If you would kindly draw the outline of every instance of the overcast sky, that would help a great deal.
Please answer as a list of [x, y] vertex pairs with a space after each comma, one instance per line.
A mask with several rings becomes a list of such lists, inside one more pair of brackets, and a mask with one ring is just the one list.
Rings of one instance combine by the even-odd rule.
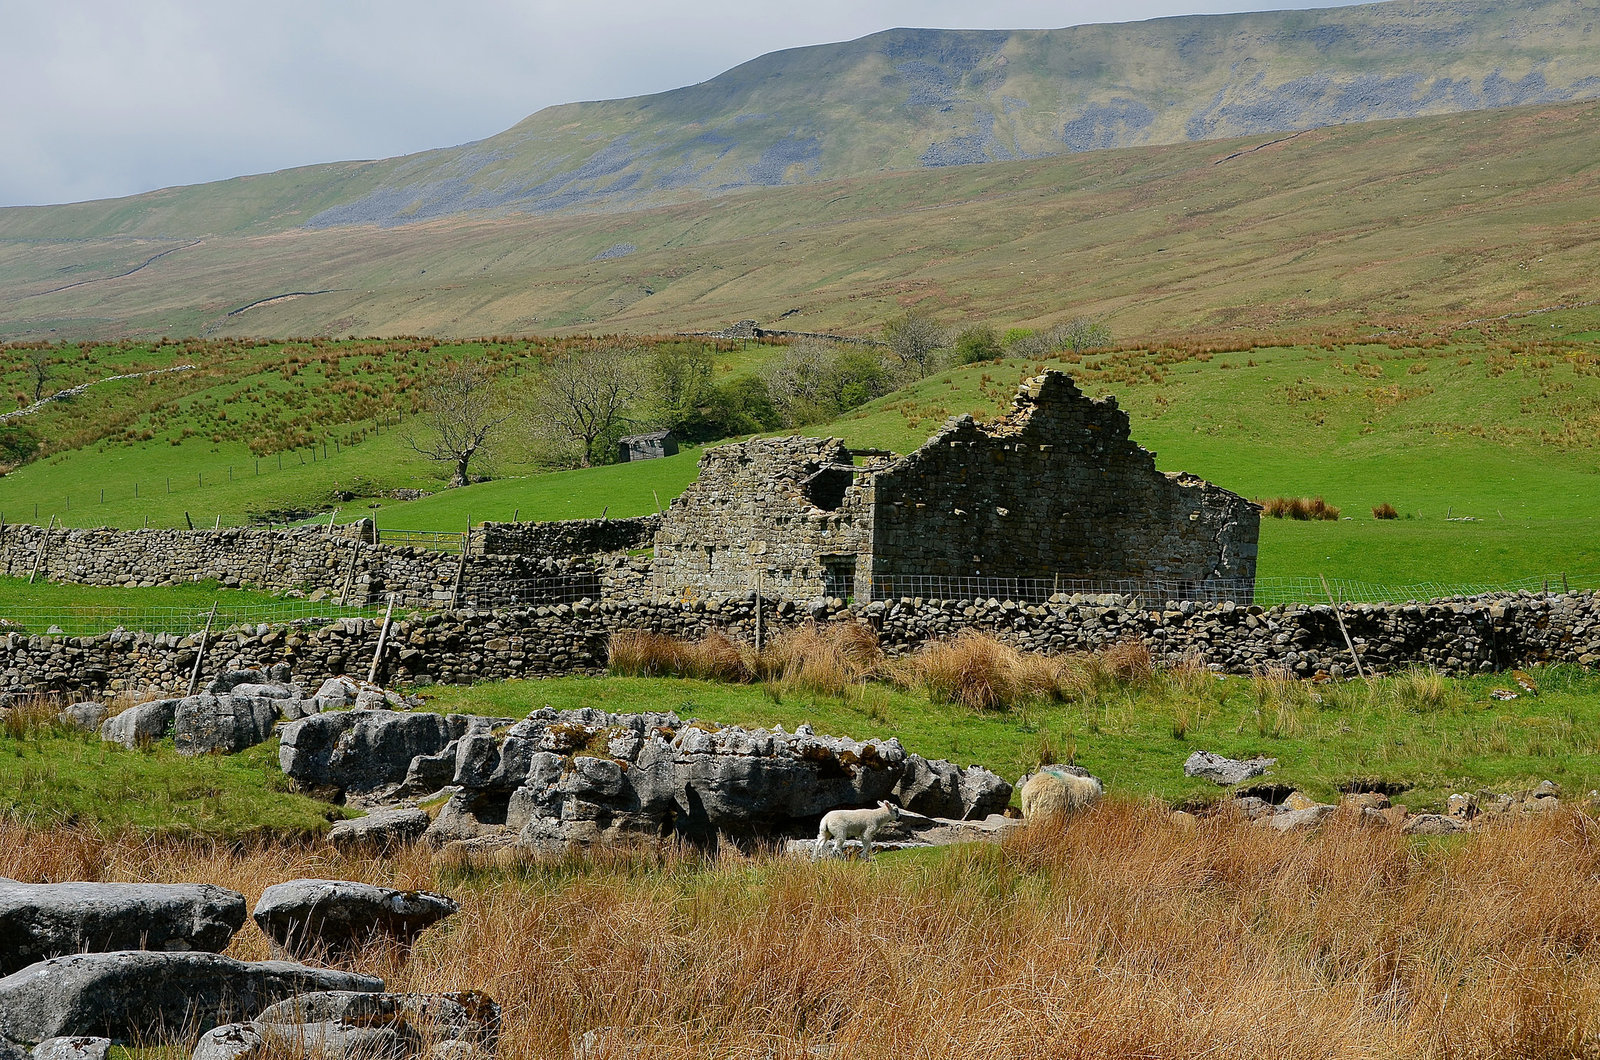
[[1119, 5], [1068, 0], [677, 0], [267, 0], [0, 0], [0, 42], [4, 42], [5, 99], [0, 104], [0, 205], [56, 203], [108, 197], [319, 162], [391, 156], [488, 137], [547, 105], [662, 91], [699, 82], [760, 54], [795, 46], [842, 41], [892, 27], [1042, 28], [1198, 13], [1346, 5], [1347, 0], [1125, 0]]

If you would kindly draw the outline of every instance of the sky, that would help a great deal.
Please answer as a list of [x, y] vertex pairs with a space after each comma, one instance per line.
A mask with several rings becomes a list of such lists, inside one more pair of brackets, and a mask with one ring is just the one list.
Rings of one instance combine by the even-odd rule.
[[1125, 0], [1117, 5], [1068, 0], [815, 0], [781, 4], [764, 0], [312, 0], [0, 0], [0, 36], [5, 52], [6, 98], [0, 105], [0, 206], [57, 203], [118, 196], [322, 162], [387, 157], [467, 142], [495, 134], [548, 105], [651, 93], [694, 84], [769, 51], [852, 39], [893, 27], [1044, 28], [1202, 13], [1339, 6], [1354, 0]]

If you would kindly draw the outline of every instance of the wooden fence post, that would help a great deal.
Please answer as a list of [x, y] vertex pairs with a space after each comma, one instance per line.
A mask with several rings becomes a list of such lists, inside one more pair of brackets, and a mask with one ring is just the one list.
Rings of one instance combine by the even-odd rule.
[[391, 592], [388, 596], [388, 602], [382, 627], [369, 672], [368, 683], [376, 683], [382, 657], [385, 648], [387, 635], [389, 631], [394, 606], [395, 594]]
[[187, 695], [193, 697], [196, 693], [198, 681], [209, 638], [217, 610], [217, 603], [215, 600], [201, 638], [188, 687]]

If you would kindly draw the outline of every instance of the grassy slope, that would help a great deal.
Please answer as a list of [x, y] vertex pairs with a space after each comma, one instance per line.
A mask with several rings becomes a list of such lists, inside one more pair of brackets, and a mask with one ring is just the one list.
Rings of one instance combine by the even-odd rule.
[[[712, 327], [749, 317], [806, 330], [869, 330], [912, 303], [954, 318], [1044, 323], [1084, 310], [1107, 318], [1119, 334], [1293, 326], [1313, 322], [1390, 321], [1440, 315], [1459, 318], [1587, 299], [1597, 230], [1591, 204], [1599, 174], [1589, 147], [1600, 106], [1589, 103], [1327, 127], [1264, 148], [1270, 136], [888, 174], [733, 194], [713, 201], [586, 216], [465, 217], [406, 226], [209, 237], [132, 274], [49, 294], [60, 276], [82, 274], [64, 250], [22, 241], [0, 245], [0, 335], [121, 334], [427, 334], [451, 336], [572, 329], [650, 332]], [[147, 251], [90, 241], [73, 244], [72, 254], [144, 260]], [[327, 290], [234, 314], [229, 312], [273, 295]], [[638, 247], [633, 254], [596, 261], [599, 252], [622, 242]]]
[[563, 678], [429, 689], [430, 708], [519, 717], [534, 709], [596, 707], [613, 712], [665, 710], [726, 724], [794, 727], [809, 721], [817, 731], [861, 739], [898, 737], [908, 750], [930, 757], [982, 765], [1012, 780], [1036, 767], [1041, 759], [1074, 760], [1103, 778], [1112, 790], [1132, 798], [1154, 795], [1175, 802], [1217, 793], [1215, 785], [1183, 777], [1181, 761], [1198, 748], [1244, 759], [1260, 753], [1281, 760], [1273, 779], [1331, 800], [1340, 786], [1358, 776], [1411, 784], [1406, 800], [1414, 807], [1440, 807], [1453, 790], [1529, 788], [1542, 779], [1557, 780], [1569, 794], [1600, 786], [1600, 679], [1574, 667], [1538, 671], [1542, 695], [1498, 702], [1488, 692], [1507, 683], [1495, 678], [1438, 682], [1440, 691], [1428, 697], [1429, 680], [1406, 676], [1334, 685], [1279, 689], [1246, 679], [1202, 677], [1192, 684], [1163, 683], [1150, 690], [1115, 690], [1079, 703], [1032, 705], [1012, 712], [980, 713], [929, 702], [925, 695], [875, 683], [841, 698], [748, 685], [728, 685], [674, 678]]
[[[1130, 413], [1134, 439], [1158, 453], [1158, 467], [1193, 471], [1249, 497], [1322, 495], [1351, 518], [1335, 523], [1264, 522], [1262, 577], [1332, 577], [1390, 584], [1503, 582], [1532, 576], [1600, 574], [1591, 543], [1600, 512], [1595, 425], [1600, 424], [1600, 360], [1589, 338], [1600, 312], [1590, 308], [1459, 334], [1453, 342], [1307, 344], [1211, 353], [1206, 346], [1175, 345], [1064, 360], [980, 364], [943, 373], [808, 432], [837, 434], [853, 444], [910, 451], [951, 415], [969, 411], [988, 418], [1008, 406], [1017, 380], [1048, 365], [1070, 371], [1091, 394], [1113, 394]], [[275, 368], [284, 352], [270, 346], [213, 369], [209, 378], [171, 377], [109, 397], [104, 408], [129, 422], [114, 439], [62, 453], [0, 479], [0, 515], [17, 522], [58, 515], [68, 525], [182, 525], [185, 510], [200, 524], [241, 522], [252, 509], [325, 505], [336, 484], [360, 488], [437, 484], [396, 428], [337, 423], [339, 412], [370, 399], [353, 389], [353, 406], [328, 398], [327, 365], [307, 365], [286, 383]], [[693, 449], [670, 460], [499, 480], [407, 504], [365, 497], [340, 504], [342, 520], [369, 514], [390, 529], [456, 530], [471, 521], [641, 515], [676, 496], [696, 475]], [[240, 437], [252, 436], [259, 415], [287, 434], [315, 426], [357, 442], [313, 460], [308, 449], [263, 458], [260, 471], [242, 441], [213, 441], [198, 432], [230, 410]], [[349, 386], [382, 391], [410, 361], [396, 369], [356, 344], [336, 376]], [[86, 377], [157, 357], [114, 350], [73, 370]], [[759, 348], [717, 356], [723, 375], [751, 371], [772, 351]], [[82, 413], [73, 407], [48, 412], [41, 429], [68, 432]], [[1370, 519], [1370, 507], [1390, 502], [1408, 518], [1382, 524]], [[273, 393], [289, 412], [261, 411]], [[146, 442], [136, 436], [147, 424], [162, 432]], [[1476, 522], [1446, 522], [1446, 516], [1475, 516]], [[522, 470], [506, 460], [502, 474]]]

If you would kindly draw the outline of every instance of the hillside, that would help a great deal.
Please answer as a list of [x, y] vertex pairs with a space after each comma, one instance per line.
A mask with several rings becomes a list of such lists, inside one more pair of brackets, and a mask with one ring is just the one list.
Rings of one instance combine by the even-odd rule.
[[300, 229], [276, 234], [48, 239], [0, 237], [0, 338], [154, 335], [471, 335], [571, 331], [665, 332], [713, 328], [747, 317], [800, 330], [868, 332], [912, 304], [946, 318], [1044, 324], [1084, 312], [1104, 318], [1118, 335], [1222, 332], [1479, 317], [1592, 298], [1597, 223], [1593, 208], [1600, 171], [1592, 148], [1600, 104], [1590, 102], [1346, 125], [1302, 134], [1082, 153], [1065, 157], [913, 171], [730, 194], [718, 199], [637, 211], [563, 216], [469, 216], [391, 228]]
[[[994, 361], [950, 369], [802, 433], [840, 436], [852, 445], [910, 451], [956, 413], [990, 417], [1008, 405], [1018, 380], [1048, 367], [1067, 369], [1090, 394], [1113, 394], [1130, 413], [1134, 439], [1154, 451], [1163, 470], [1189, 470], [1251, 498], [1323, 496], [1346, 517], [1336, 522], [1263, 521], [1260, 574], [1271, 579], [1328, 577], [1393, 585], [1479, 585], [1570, 575], [1576, 585], [1600, 580], [1593, 544], [1600, 517], [1600, 309], [1588, 307], [1438, 334], [1330, 334], [1309, 342], [1261, 337], [1233, 343], [1153, 342], [1081, 356]], [[496, 480], [404, 503], [386, 495], [396, 488], [440, 489], [441, 473], [411, 451], [394, 407], [412, 411], [409, 395], [381, 404], [374, 395], [404, 394], [447, 357], [484, 357], [510, 375], [536, 365], [539, 343], [322, 342], [125, 345], [52, 351], [65, 383], [125, 370], [194, 362], [206, 367], [93, 390], [96, 414], [85, 416], [86, 401], [37, 413], [36, 429], [54, 441], [49, 455], [0, 478], [0, 519], [85, 526], [231, 525], [275, 511], [330, 512], [343, 521], [370, 515], [385, 529], [458, 531], [469, 522], [638, 515], [665, 504], [695, 478], [696, 449], [666, 460], [547, 474], [521, 462], [514, 443], [491, 465]], [[756, 372], [780, 347], [723, 345], [714, 357], [719, 380]], [[1370, 510], [1392, 504], [1401, 518], [1377, 522]], [[8, 390], [25, 382], [15, 369], [0, 378]]]
[[891, 30], [849, 42], [782, 51], [757, 58], [698, 85], [649, 96], [549, 107], [498, 135], [466, 145], [377, 162], [317, 166], [106, 202], [3, 211], [0, 230], [12, 238], [237, 235], [352, 225], [400, 225], [480, 211], [544, 214], [637, 208], [723, 195], [732, 190], [866, 176], [878, 172], [1024, 159], [1103, 149], [1275, 133], [1357, 122], [1592, 98], [1600, 94], [1600, 51], [1593, 0], [1544, 0], [1508, 5], [1492, 0], [1393, 0], [1335, 9], [1183, 17], [1049, 30]]

